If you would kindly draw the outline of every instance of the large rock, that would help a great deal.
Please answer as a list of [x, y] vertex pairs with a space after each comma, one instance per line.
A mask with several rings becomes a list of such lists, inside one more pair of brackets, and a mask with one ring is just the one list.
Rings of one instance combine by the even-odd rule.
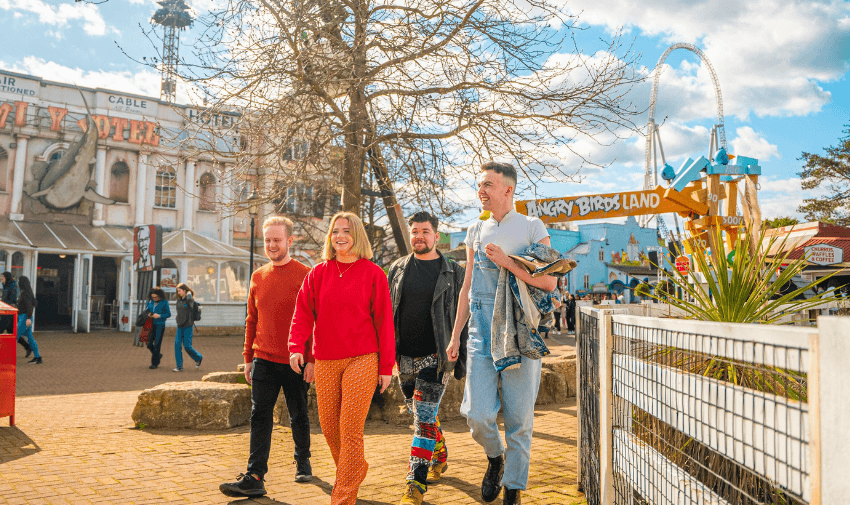
[[250, 388], [246, 385], [211, 382], [192, 381], [165, 383], [144, 391], [140, 394], [131, 417], [137, 426], [144, 424], [146, 428], [159, 428], [226, 429], [244, 424], [249, 420], [251, 408]]
[[551, 358], [543, 358], [543, 363], [542, 365], [544, 369], [549, 369], [564, 377], [566, 384], [566, 397], [572, 397], [576, 396], [577, 389], [576, 382], [576, 359], [574, 355]]
[[243, 372], [213, 372], [202, 377], [201, 381], [204, 382], [230, 383], [231, 384], [248, 384], [245, 378]]
[[564, 377], [556, 372], [548, 368], [542, 368], [540, 385], [538, 394], [535, 405], [543, 405], [553, 403], [562, 403], [566, 402], [567, 396], [567, 390], [566, 381]]

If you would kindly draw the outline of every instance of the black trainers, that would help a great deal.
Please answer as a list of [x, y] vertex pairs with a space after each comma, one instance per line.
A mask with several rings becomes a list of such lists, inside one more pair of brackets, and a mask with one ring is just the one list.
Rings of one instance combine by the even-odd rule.
[[201, 365], [203, 358], [202, 356], [196, 363], [196, 369], [198, 369]]
[[42, 364], [42, 359], [41, 357], [37, 357], [35, 358], [34, 358], [27, 363], [31, 364]]
[[312, 470], [310, 460], [305, 458], [301, 460], [296, 460], [296, 467], [295, 482], [310, 482], [312, 479]]
[[230, 483], [224, 483], [220, 484], [219, 489], [225, 496], [232, 497], [247, 497], [262, 496], [267, 493], [264, 487], [263, 480], [258, 478], [251, 474], [239, 474], [236, 482]]

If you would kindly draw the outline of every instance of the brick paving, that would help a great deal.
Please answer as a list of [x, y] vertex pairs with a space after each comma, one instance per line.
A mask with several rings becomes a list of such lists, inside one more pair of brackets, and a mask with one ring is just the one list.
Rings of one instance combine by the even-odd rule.
[[[269, 495], [260, 499], [234, 500], [219, 494], [218, 484], [245, 470], [249, 440], [248, 426], [219, 431], [170, 430], [138, 430], [129, 418], [140, 389], [175, 380], [198, 380], [206, 372], [232, 370], [240, 359], [241, 339], [232, 337], [205, 337], [194, 342], [205, 358], [200, 372], [189, 359], [184, 373], [174, 373], [173, 347], [165, 342], [161, 369], [148, 370], [149, 354], [146, 349], [131, 346], [132, 337], [112, 332], [84, 335], [43, 333], [36, 335], [44, 357], [44, 365], [27, 365], [20, 349], [16, 427], [9, 427], [7, 419], [0, 419], [0, 504], [93, 504], [218, 503], [327, 504], [334, 477], [333, 462], [318, 426], [313, 428], [313, 483], [293, 483], [292, 440], [288, 427], [275, 427], [266, 485]], [[525, 504], [570, 505], [585, 502], [576, 485], [576, 403], [569, 404], [540, 406], [536, 412], [529, 488], [522, 497]], [[411, 429], [370, 421], [366, 428], [366, 450], [370, 471], [361, 489], [358, 504], [396, 505], [403, 490], [407, 453], [412, 434]], [[424, 502], [431, 505], [482, 503], [478, 489], [487, 461], [462, 419], [444, 422], [449, 454], [449, 468], [441, 482], [430, 487]], [[555, 354], [572, 354], [571, 341], [555, 337], [551, 341]]]

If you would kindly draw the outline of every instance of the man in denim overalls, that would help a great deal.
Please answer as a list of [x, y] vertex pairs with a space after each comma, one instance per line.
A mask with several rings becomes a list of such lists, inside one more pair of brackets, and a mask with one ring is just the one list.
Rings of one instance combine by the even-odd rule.
[[[541, 361], [522, 357], [520, 367], [496, 371], [490, 349], [490, 331], [500, 267], [508, 269], [519, 279], [530, 285], [549, 291], [557, 289], [557, 279], [552, 276], [531, 277], [529, 273], [508, 257], [537, 242], [550, 245], [550, 238], [542, 221], [519, 214], [514, 209], [513, 199], [518, 173], [510, 164], [488, 162], [481, 167], [478, 196], [484, 210], [490, 212], [489, 218], [471, 225], [467, 233], [467, 262], [464, 283], [459, 296], [458, 311], [451, 343], [447, 351], [449, 360], [457, 360], [461, 332], [466, 322], [470, 320], [467, 350], [467, 375], [461, 412], [467, 419], [473, 437], [484, 449], [489, 461], [487, 471], [482, 482], [481, 493], [485, 502], [493, 502], [505, 486], [503, 504], [520, 504], [520, 491], [527, 486], [533, 425], [534, 407], [540, 383]], [[504, 444], [496, 422], [500, 406], [503, 410], [506, 434]], [[501, 379], [501, 399], [498, 393]]]

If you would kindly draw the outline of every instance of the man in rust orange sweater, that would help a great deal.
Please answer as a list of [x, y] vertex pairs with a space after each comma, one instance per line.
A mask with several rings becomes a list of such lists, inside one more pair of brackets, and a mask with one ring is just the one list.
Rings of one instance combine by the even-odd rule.
[[312, 345], [306, 345], [307, 353], [302, 373], [297, 373], [290, 367], [288, 346], [289, 332], [299, 289], [310, 268], [291, 258], [288, 251], [292, 244], [293, 222], [281, 216], [271, 216], [263, 223], [264, 251], [270, 262], [253, 273], [249, 293], [244, 354], [245, 358], [245, 378], [252, 387], [252, 409], [250, 421], [250, 453], [246, 473], [239, 475], [236, 482], [220, 484], [220, 492], [231, 497], [265, 496], [264, 477], [267, 472], [273, 426], [273, 411], [281, 388], [285, 396], [295, 448], [296, 482], [312, 481], [310, 458], [310, 430], [307, 406], [307, 393], [314, 376], [314, 360], [310, 352]]

